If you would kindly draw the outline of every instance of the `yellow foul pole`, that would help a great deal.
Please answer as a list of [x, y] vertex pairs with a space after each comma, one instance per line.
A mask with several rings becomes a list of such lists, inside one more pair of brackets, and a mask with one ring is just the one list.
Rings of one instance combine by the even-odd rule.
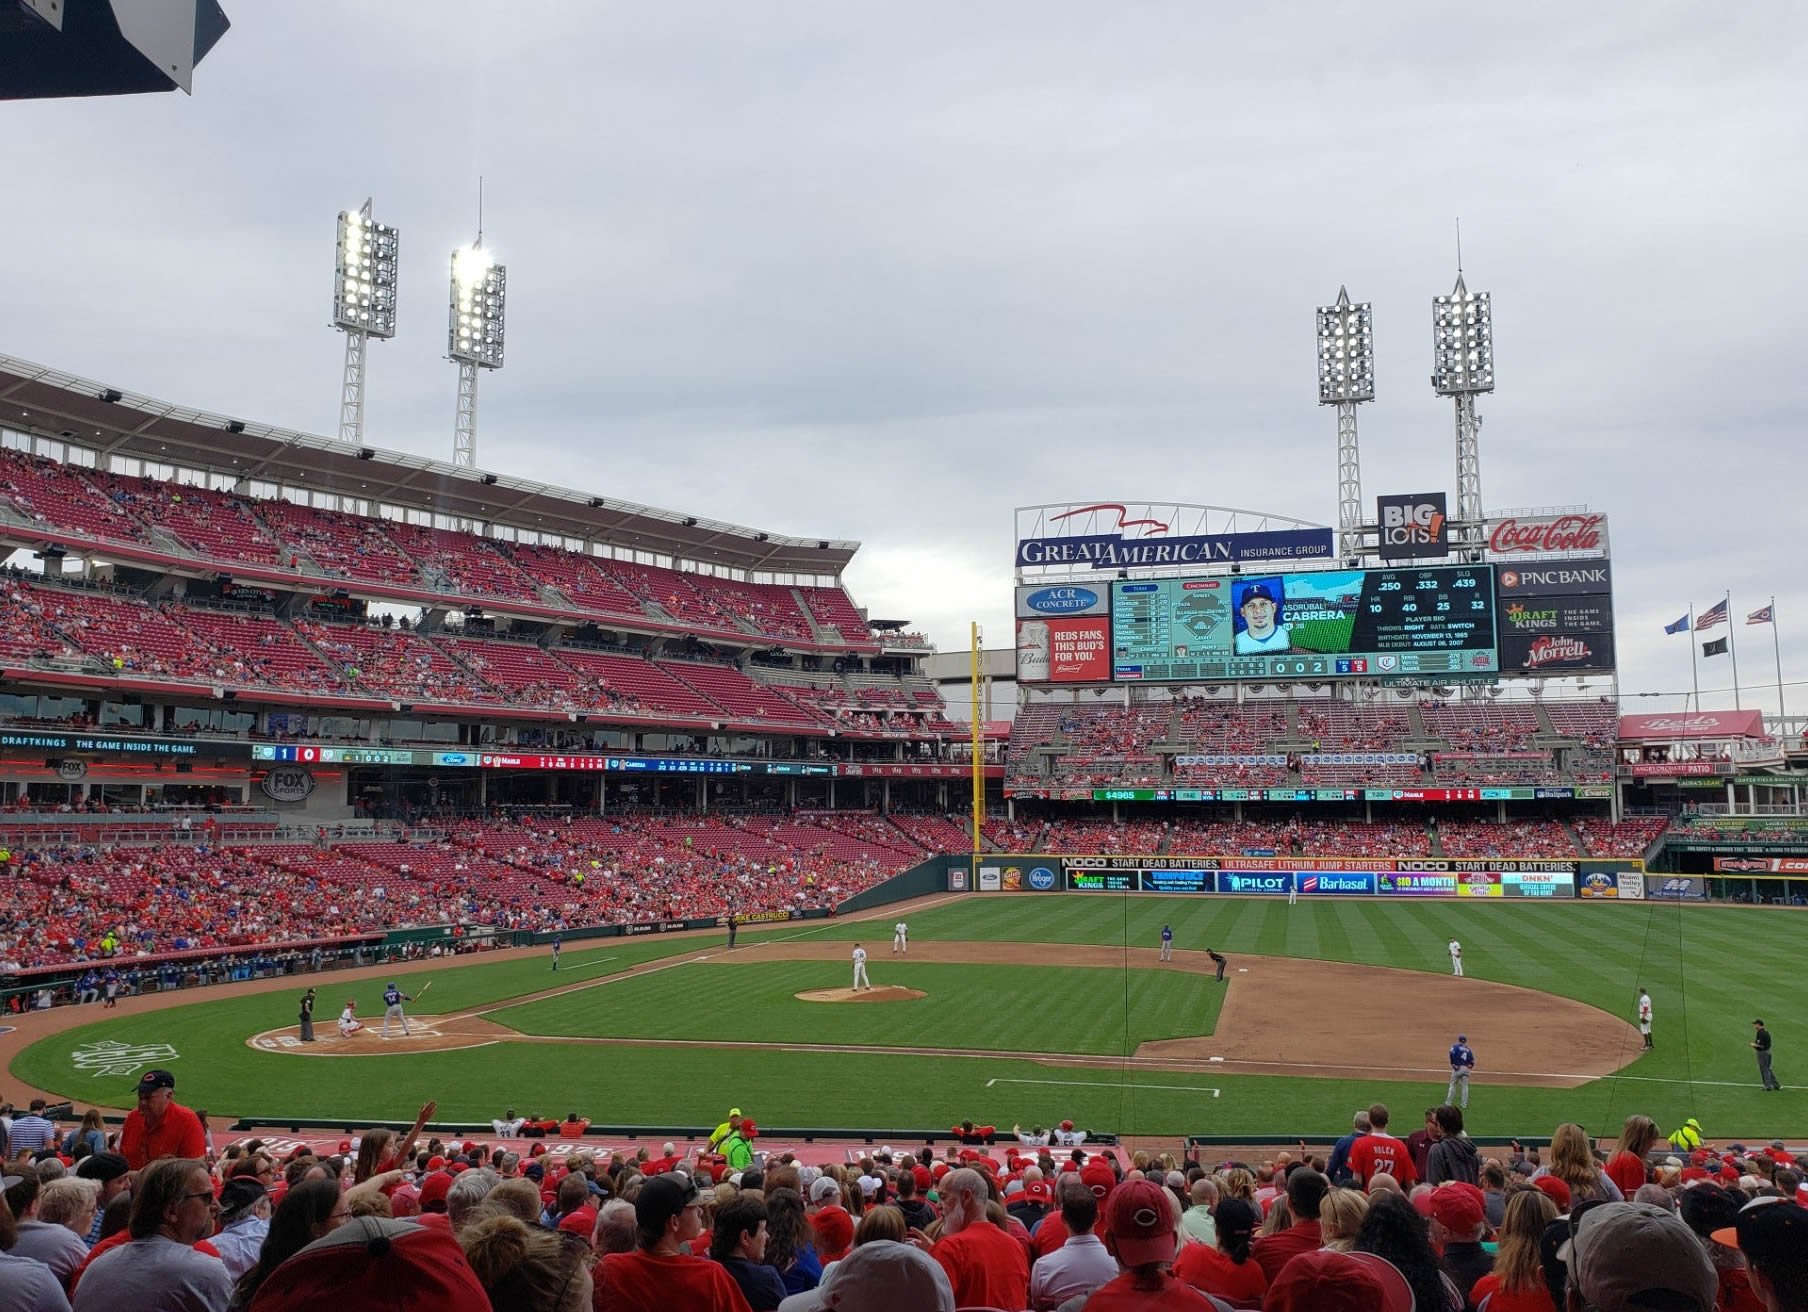
[[970, 879], [976, 879], [978, 862], [981, 850], [984, 812], [984, 728], [981, 695], [982, 629], [975, 621], [971, 626], [971, 817], [973, 869]]

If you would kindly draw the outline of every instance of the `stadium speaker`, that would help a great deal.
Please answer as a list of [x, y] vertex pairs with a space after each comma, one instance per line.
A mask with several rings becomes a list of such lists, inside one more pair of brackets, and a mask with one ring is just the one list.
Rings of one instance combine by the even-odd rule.
[[819, 540], [817, 546], [819, 550], [827, 550], [830, 544], [829, 544], [828, 540]]
[[116, 389], [109, 388], [104, 390], [100, 393], [100, 399], [108, 403], [119, 403], [122, 399], [122, 393]]
[[375, 450], [366, 447], [358, 449], [357, 456], [360, 460], [373, 460], [375, 456]]
[[765, 542], [769, 540], [769, 534], [763, 531], [755, 534], [755, 540], [761, 542]]
[[694, 516], [688, 516], [682, 522], [685, 527], [695, 527], [699, 520]]
[[590, 508], [601, 508], [605, 500], [601, 497], [591, 497], [588, 503]]
[[234, 420], [229, 420], [226, 425], [226, 429], [229, 433], [240, 434], [244, 433], [245, 429], [245, 425], [242, 421]]
[[236, 690], [228, 689], [222, 691], [222, 700], [232, 702], [237, 700], [238, 694]]
[[398, 705], [398, 711], [402, 714], [410, 714], [414, 712], [414, 705], [403, 703]]
[[498, 481], [497, 475], [491, 473], [487, 473], [481, 476], [481, 482], [487, 486], [494, 486]]

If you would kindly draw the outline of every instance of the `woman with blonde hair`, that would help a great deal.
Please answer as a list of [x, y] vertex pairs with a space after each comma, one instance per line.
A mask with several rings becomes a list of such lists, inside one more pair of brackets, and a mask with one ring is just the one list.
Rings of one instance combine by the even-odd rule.
[[1586, 1133], [1575, 1123], [1563, 1123], [1554, 1133], [1550, 1148], [1550, 1162], [1535, 1173], [1533, 1179], [1548, 1175], [1561, 1179], [1570, 1189], [1573, 1204], [1577, 1205], [1590, 1199], [1603, 1198], [1614, 1202], [1624, 1201], [1624, 1196], [1617, 1185], [1598, 1165]]
[[1253, 1175], [1246, 1169], [1239, 1167], [1233, 1167], [1218, 1175], [1221, 1197], [1238, 1198], [1253, 1204], [1255, 1200], [1255, 1183]]
[[1321, 1201], [1319, 1217], [1324, 1248], [1341, 1252], [1351, 1252], [1355, 1237], [1368, 1210], [1368, 1197], [1358, 1190], [1343, 1188], [1332, 1188]]
[[1558, 1215], [1556, 1203], [1540, 1190], [1530, 1189], [1514, 1192], [1508, 1200], [1492, 1273], [1479, 1279], [1468, 1293], [1468, 1306], [1479, 1308], [1486, 1299], [1487, 1312], [1557, 1312], [1540, 1262], [1540, 1242], [1546, 1228]]
[[863, 1216], [856, 1230], [854, 1248], [879, 1240], [888, 1240], [901, 1243], [908, 1242], [908, 1225], [902, 1213], [897, 1207], [887, 1204], [881, 1204], [868, 1209]]
[[1258, 1237], [1267, 1237], [1288, 1229], [1292, 1226], [1293, 1220], [1287, 1197], [1279, 1194], [1272, 1202], [1258, 1232]]

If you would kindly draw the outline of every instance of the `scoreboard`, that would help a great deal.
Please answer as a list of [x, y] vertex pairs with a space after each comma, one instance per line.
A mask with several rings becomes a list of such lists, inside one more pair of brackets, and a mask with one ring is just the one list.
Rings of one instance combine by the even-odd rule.
[[1487, 565], [1255, 574], [1113, 582], [1111, 615], [1111, 676], [1114, 681], [1270, 680], [1490, 675], [1499, 671], [1494, 567]]

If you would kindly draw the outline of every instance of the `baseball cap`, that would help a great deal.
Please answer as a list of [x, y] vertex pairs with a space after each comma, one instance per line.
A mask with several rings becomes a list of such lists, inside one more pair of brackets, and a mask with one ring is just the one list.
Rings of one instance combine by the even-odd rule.
[[1368, 1255], [1324, 1249], [1297, 1254], [1280, 1269], [1263, 1302], [1264, 1312], [1412, 1312], [1412, 1291], [1402, 1275], [1385, 1260]]
[[1699, 1312], [1713, 1312], [1718, 1292], [1717, 1274], [1702, 1247], [1678, 1215], [1652, 1205], [1620, 1202], [1591, 1207], [1578, 1221], [1570, 1239], [1559, 1249], [1558, 1257], [1567, 1263], [1572, 1281], [1591, 1307], [1600, 1312], [1631, 1312], [1651, 1304], [1650, 1293], [1663, 1290], [1692, 1299]]
[[401, 1218], [411, 1217], [420, 1215], [420, 1193], [414, 1186], [403, 1184], [393, 1188], [389, 1194], [393, 1217]]
[[139, 1096], [146, 1095], [160, 1088], [175, 1089], [176, 1083], [174, 1075], [167, 1070], [154, 1069], [143, 1073], [133, 1091]]
[[956, 1305], [950, 1280], [939, 1263], [911, 1245], [889, 1240], [873, 1240], [854, 1249], [828, 1272], [814, 1291], [784, 1300], [788, 1312], [942, 1312], [954, 1312]]
[[1788, 1260], [1800, 1261], [1808, 1249], [1808, 1210], [1793, 1202], [1778, 1198], [1765, 1197], [1753, 1200], [1741, 1208], [1732, 1227], [1715, 1230], [1710, 1236], [1713, 1241], [1742, 1251], [1750, 1263], [1762, 1267]]
[[809, 1197], [811, 1202], [820, 1202], [826, 1198], [833, 1197], [840, 1198], [840, 1188], [836, 1181], [831, 1177], [824, 1175], [814, 1180], [809, 1187]]
[[227, 1214], [246, 1210], [267, 1194], [266, 1187], [254, 1177], [241, 1176], [229, 1180], [220, 1191], [219, 1201], [222, 1213]]
[[339, 1312], [382, 1312], [399, 1307], [435, 1308], [437, 1312], [489, 1312], [491, 1303], [451, 1232], [390, 1218], [358, 1217], [302, 1249], [278, 1268], [282, 1276], [264, 1281], [251, 1305], [255, 1312], [308, 1312], [327, 1305]]
[[1074, 1122], [1070, 1119], [1065, 1119], [1060, 1122], [1060, 1129], [1065, 1132], [1071, 1132], [1074, 1128]]
[[1550, 1197], [1558, 1207], [1561, 1214], [1565, 1214], [1570, 1210], [1573, 1200], [1572, 1192], [1566, 1182], [1556, 1177], [1547, 1175], [1534, 1178], [1532, 1184]]
[[1126, 1267], [1156, 1262], [1171, 1262], [1176, 1254], [1176, 1218], [1165, 1190], [1148, 1180], [1128, 1180], [1111, 1192], [1105, 1207], [1106, 1232], [1112, 1240], [1120, 1263]]
[[78, 1165], [75, 1173], [78, 1178], [95, 1181], [103, 1184], [128, 1173], [130, 1169], [129, 1164], [122, 1155], [110, 1152], [94, 1153], [83, 1159]]
[[1081, 1183], [1093, 1193], [1096, 1198], [1102, 1200], [1108, 1197], [1117, 1186], [1117, 1179], [1110, 1167], [1103, 1159], [1096, 1158], [1080, 1171]]
[[1459, 1182], [1438, 1186], [1431, 1195], [1431, 1216], [1454, 1235], [1471, 1235], [1475, 1228], [1484, 1222], [1485, 1208], [1482, 1192], [1473, 1185]]
[[1033, 1180], [1024, 1184], [1022, 1190], [1023, 1196], [1028, 1200], [1046, 1204], [1051, 1202], [1053, 1197], [1052, 1191], [1048, 1183], [1043, 1180]]
[[684, 1174], [673, 1172], [652, 1177], [644, 1181], [635, 1202], [636, 1218], [639, 1228], [646, 1233], [662, 1231], [666, 1224], [698, 1198], [698, 1190]]
[[855, 1231], [855, 1226], [851, 1215], [838, 1206], [828, 1206], [809, 1216], [810, 1224], [817, 1237], [823, 1262], [837, 1260], [852, 1247]]
[[442, 1209], [454, 1180], [452, 1175], [443, 1171], [435, 1171], [424, 1178], [419, 1185], [419, 1199], [422, 1211], [427, 1212], [431, 1206], [438, 1204]]
[[1266, 584], [1258, 583], [1252, 585], [1245, 590], [1240, 605], [1251, 600], [1260, 599], [1272, 603], [1276, 600], [1272, 592]]

